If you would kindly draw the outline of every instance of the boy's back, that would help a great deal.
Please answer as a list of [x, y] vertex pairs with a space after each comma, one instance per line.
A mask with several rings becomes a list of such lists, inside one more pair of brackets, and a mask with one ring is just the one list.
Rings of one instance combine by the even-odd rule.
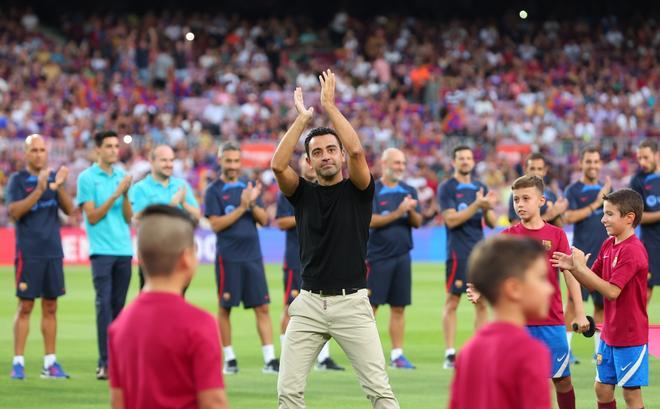
[[112, 387], [122, 389], [126, 408], [166, 407], [197, 408], [197, 393], [207, 389], [223, 388], [222, 367], [219, 334], [215, 319], [209, 314], [189, 304], [179, 295], [156, 292], [142, 292], [131, 306], [126, 308], [110, 327], [109, 334], [110, 379]]
[[542, 409], [551, 407], [549, 388], [547, 377], [550, 370], [550, 354], [545, 345], [531, 337], [524, 328], [505, 322], [494, 322], [482, 328], [470, 342], [466, 345], [458, 356], [451, 397], [450, 409], [468, 408], [473, 409], [505, 408], [509, 409], [524, 408]]

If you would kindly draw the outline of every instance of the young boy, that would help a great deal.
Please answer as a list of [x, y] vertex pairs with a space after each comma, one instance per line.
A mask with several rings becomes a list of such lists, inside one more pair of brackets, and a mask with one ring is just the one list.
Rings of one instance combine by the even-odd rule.
[[[552, 355], [552, 369], [550, 373], [556, 392], [557, 402], [560, 409], [575, 409], [575, 396], [569, 369], [570, 352], [565, 332], [565, 324], [558, 269], [552, 267], [552, 254], [557, 251], [570, 253], [570, 249], [566, 235], [562, 229], [544, 221], [541, 215], [541, 209], [545, 203], [543, 180], [539, 176], [527, 175], [519, 178], [512, 184], [512, 193], [515, 210], [522, 223], [509, 227], [502, 233], [507, 234], [520, 235], [538, 240], [546, 250], [546, 260], [548, 272], [548, 279], [554, 290], [549, 314], [546, 318], [527, 322], [529, 332], [533, 336], [547, 345]], [[565, 271], [564, 274], [570, 296], [575, 302], [576, 318], [574, 322], [578, 324], [580, 333], [584, 331], [589, 327], [584, 311], [579, 283], [575, 279], [571, 274]]]
[[532, 337], [524, 328], [527, 321], [547, 318], [551, 297], [554, 290], [548, 279], [547, 263], [543, 245], [538, 241], [527, 238], [508, 236], [493, 236], [478, 244], [470, 256], [468, 264], [468, 276], [473, 289], [479, 291], [492, 307], [495, 319], [478, 331], [474, 338], [466, 344], [457, 357], [449, 407], [453, 409], [519, 408], [550, 409], [551, 401], [546, 375], [550, 370], [550, 353], [545, 345]]
[[648, 385], [648, 317], [646, 307], [646, 284], [648, 269], [648, 256], [643, 244], [635, 235], [634, 230], [641, 220], [644, 205], [641, 196], [631, 189], [622, 189], [604, 196], [604, 212], [602, 222], [610, 236], [604, 243], [591, 270], [586, 265], [589, 255], [574, 247], [570, 256], [565, 252], [556, 252], [553, 256], [553, 266], [563, 269], [569, 270], [581, 284], [590, 289], [600, 292], [604, 297], [604, 323], [597, 361], [597, 370], [595, 388], [599, 409], [616, 409], [614, 394], [615, 386], [623, 387], [623, 395], [628, 408], [638, 409], [644, 406], [640, 387]]

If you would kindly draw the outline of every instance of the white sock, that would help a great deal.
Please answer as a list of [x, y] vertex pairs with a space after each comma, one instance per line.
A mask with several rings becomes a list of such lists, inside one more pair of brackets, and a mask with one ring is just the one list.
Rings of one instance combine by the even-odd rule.
[[284, 341], [285, 343], [286, 335], [281, 333], [280, 338], [281, 349], [283, 349]]
[[50, 368], [56, 361], [56, 355], [54, 354], [44, 355], [44, 368]]
[[271, 344], [267, 345], [262, 346], [262, 350], [264, 361], [267, 365], [271, 360], [275, 359], [275, 357], [274, 346]]
[[322, 363], [326, 359], [330, 357], [329, 345], [329, 341], [327, 341], [322, 348], [317, 357], [317, 362]]
[[12, 365], [21, 364], [19, 365], [25, 366], [24, 360], [24, 356], [14, 356], [13, 360]]
[[568, 345], [570, 350], [572, 341], [573, 333], [574, 332], [571, 332], [567, 331], [566, 334]]
[[597, 354], [599, 350], [600, 340], [601, 335], [600, 331], [596, 331], [594, 334], [594, 342], [595, 354]]
[[450, 349], [446, 349], [445, 353], [445, 357], [449, 356], [450, 355], [454, 355], [456, 354], [456, 350], [453, 348], [448, 348]]
[[236, 359], [234, 351], [232, 346], [226, 346], [228, 347], [223, 347], [223, 351], [224, 359], [225, 362], [235, 359]]
[[403, 352], [402, 348], [395, 348], [391, 350], [391, 360], [393, 361], [400, 357], [402, 354], [403, 356]]

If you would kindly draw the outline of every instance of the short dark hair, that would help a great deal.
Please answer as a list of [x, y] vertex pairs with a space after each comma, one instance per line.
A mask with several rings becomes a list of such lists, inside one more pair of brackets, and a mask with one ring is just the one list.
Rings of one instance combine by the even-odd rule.
[[97, 147], [101, 147], [103, 144], [104, 139], [111, 137], [118, 137], [118, 133], [112, 130], [108, 130], [106, 131], [101, 131], [96, 133], [94, 137], [95, 143]]
[[580, 152], [580, 161], [584, 160], [585, 155], [588, 153], [597, 153], [599, 154], [599, 158], [601, 157], [601, 153], [599, 149], [597, 147], [593, 146], [585, 146]]
[[502, 283], [510, 277], [523, 278], [525, 273], [538, 258], [545, 258], [546, 252], [540, 241], [527, 237], [508, 235], [494, 235], [480, 242], [471, 253], [468, 263], [468, 280], [492, 306], [498, 302]]
[[523, 175], [515, 180], [512, 185], [511, 189], [516, 190], [526, 188], [535, 187], [542, 195], [544, 192], [544, 188], [545, 188], [544, 184], [543, 179], [538, 176], [532, 175]]
[[547, 166], [547, 162], [543, 154], [536, 152], [531, 154], [526, 158], [526, 162], [524, 163], [529, 163], [530, 161], [537, 160], [542, 160]]
[[238, 143], [231, 141], [230, 141], [223, 143], [219, 150], [219, 156], [220, 156], [226, 152], [231, 151], [236, 151], [240, 152], [241, 151], [240, 146]]
[[461, 151], [468, 150], [472, 152], [472, 150], [469, 146], [465, 145], [459, 145], [455, 147], [454, 147], [452, 151], [452, 159], [456, 159], [456, 154]]
[[633, 227], [637, 227], [641, 221], [644, 207], [643, 199], [639, 193], [629, 188], [623, 188], [608, 194], [603, 197], [604, 201], [607, 201], [616, 206], [622, 217], [630, 213], [634, 213], [635, 217], [633, 223]]
[[335, 130], [327, 127], [318, 127], [309, 131], [304, 141], [305, 151], [308, 157], [310, 157], [309, 148], [309, 144], [312, 138], [323, 135], [334, 135], [338, 142], [340, 149], [344, 149], [342, 143]]
[[657, 140], [649, 139], [645, 139], [639, 144], [637, 149], [647, 148], [651, 149], [652, 152], [655, 153], [658, 151], [658, 145], [656, 141]]
[[150, 205], [142, 213], [139, 220], [138, 235], [138, 250], [139, 260], [147, 277], [160, 276], [167, 276], [172, 273], [183, 251], [194, 245], [194, 231], [197, 224], [189, 214], [177, 207], [166, 205]]

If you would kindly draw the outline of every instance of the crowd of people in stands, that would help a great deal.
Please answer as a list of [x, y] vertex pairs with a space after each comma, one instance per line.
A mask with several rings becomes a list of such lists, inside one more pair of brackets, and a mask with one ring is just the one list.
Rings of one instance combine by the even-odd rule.
[[[608, 163], [605, 171], [623, 186], [635, 169], [632, 146], [642, 138], [660, 135], [660, 25], [653, 18], [618, 22], [615, 17], [598, 20], [521, 20], [513, 16], [494, 21], [427, 21], [399, 16], [360, 20], [341, 12], [323, 24], [305, 17], [276, 18], [249, 21], [234, 15], [167, 12], [137, 15], [62, 15], [57, 22], [48, 21], [25, 8], [0, 13], [0, 196], [10, 173], [22, 167], [22, 143], [27, 134], [38, 133], [50, 138], [52, 162], [69, 165], [71, 190], [77, 175], [93, 161], [93, 133], [105, 128], [133, 138], [122, 147], [122, 163], [137, 180], [147, 172], [149, 151], [156, 144], [170, 144], [176, 151], [175, 175], [188, 179], [199, 197], [217, 173], [216, 148], [225, 141], [276, 143], [293, 117], [292, 95], [295, 85], [304, 88], [306, 102], [318, 106], [318, 72], [329, 66], [338, 74], [337, 103], [360, 134], [376, 175], [379, 155], [386, 147], [398, 147], [408, 155], [408, 182], [419, 190], [428, 224], [440, 223], [435, 198], [438, 184], [451, 172], [449, 152], [455, 144], [467, 142], [475, 147], [478, 178], [502, 194], [502, 209], [506, 209], [507, 184], [522, 171], [520, 161], [528, 151], [543, 151], [553, 163], [550, 179], [558, 191], [574, 177], [577, 153], [584, 144], [599, 144]], [[264, 182], [264, 199], [273, 213], [277, 189], [268, 169], [251, 169], [252, 176]], [[6, 211], [0, 211], [0, 227], [8, 223]], [[319, 115], [314, 126], [326, 125]], [[68, 222], [76, 226], [81, 220], [73, 218]]]

